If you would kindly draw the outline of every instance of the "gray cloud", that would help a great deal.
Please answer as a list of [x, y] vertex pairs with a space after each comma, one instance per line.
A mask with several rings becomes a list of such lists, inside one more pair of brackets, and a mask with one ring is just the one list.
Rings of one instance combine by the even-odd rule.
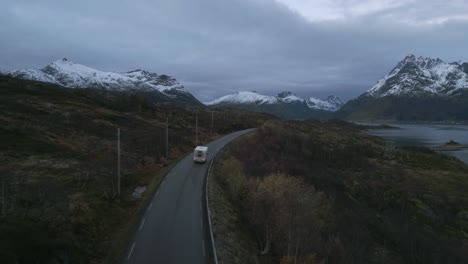
[[438, 57], [448, 61], [467, 59], [468, 21], [463, 14], [468, 13], [468, 5], [461, 1], [416, 0], [354, 1], [309, 1], [323, 6], [304, 5], [305, 0], [283, 0], [279, 3], [272, 0], [167, 0], [153, 1], [147, 0], [93, 1], [87, 0], [70, 2], [58, 0], [26, 1], [19, 0], [3, 3], [0, 12], [0, 69], [12, 69], [20, 67], [41, 67], [48, 62], [65, 56], [73, 61], [103, 70], [121, 71], [142, 68], [175, 76], [186, 88], [203, 101], [240, 90], [254, 90], [270, 94], [285, 90], [291, 90], [302, 96], [323, 96], [334, 94], [348, 99], [358, 95], [369, 88], [407, 54]]

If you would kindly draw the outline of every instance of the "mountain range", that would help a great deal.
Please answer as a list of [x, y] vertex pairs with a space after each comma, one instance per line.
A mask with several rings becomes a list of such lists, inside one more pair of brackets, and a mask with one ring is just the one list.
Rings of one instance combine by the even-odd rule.
[[339, 98], [335, 96], [330, 96], [325, 99], [324, 100], [312, 97], [304, 99], [296, 95], [289, 91], [281, 92], [275, 96], [265, 95], [255, 92], [243, 91], [221, 97], [213, 101], [204, 103], [208, 106], [222, 108], [238, 108], [261, 112], [266, 112], [271, 113], [281, 118], [286, 119], [326, 118], [331, 117], [333, 112], [339, 109], [343, 104]]
[[7, 76], [30, 80], [39, 81], [57, 84], [69, 88], [79, 88], [94, 89], [111, 92], [122, 92], [145, 98], [147, 100], [154, 102], [170, 102], [178, 105], [191, 106], [203, 106], [193, 95], [186, 91], [182, 85], [174, 78], [164, 74], [157, 74], [140, 69], [122, 73], [106, 72], [97, 70], [90, 67], [74, 63], [65, 58], [50, 63], [46, 66], [40, 69], [23, 69], [7, 72]]
[[52, 83], [71, 88], [93, 89], [104, 92], [117, 92], [139, 97], [151, 102], [162, 103], [168, 102], [183, 106], [191, 106], [225, 108], [237, 108], [261, 112], [267, 112], [284, 119], [333, 118], [366, 121], [383, 121], [392, 122], [399, 121], [410, 122], [459, 121], [468, 122], [468, 62], [462, 61], [447, 63], [439, 59], [419, 57], [408, 55], [372, 87], [358, 97], [343, 104], [338, 97], [332, 96], [322, 99], [312, 97], [302, 98], [289, 91], [282, 92], [274, 96], [261, 94], [257, 92], [239, 92], [221, 97], [213, 101], [203, 104], [190, 93], [173, 77], [163, 74], [152, 73], [144, 70], [136, 70], [120, 73], [100, 71], [83, 65], [74, 63], [66, 59], [57, 60], [40, 69], [22, 69], [6, 72], [8, 76], [23, 79]]
[[447, 63], [439, 59], [419, 57], [408, 55], [370, 89], [355, 99], [349, 101], [336, 113], [336, 117], [353, 120], [370, 121], [402, 121], [406, 122], [461, 121], [468, 121], [468, 62], [462, 61]]
[[[52, 62], [40, 69], [20, 69], [7, 72], [7, 76], [23, 79], [57, 84], [64, 87], [71, 88], [94, 89], [102, 92], [123, 93], [142, 98], [154, 103], [168, 102], [184, 106], [205, 106], [190, 93], [173, 77], [163, 74], [154, 73], [139, 69], [121, 73], [101, 71], [87, 66], [75, 63], [65, 58]], [[301, 98], [290, 92], [282, 92], [275, 96], [262, 95], [255, 92], [239, 92], [235, 94], [224, 96], [214, 101], [205, 104], [206, 106], [239, 108], [261, 112], [268, 112], [287, 119], [301, 119], [313, 117], [319, 117], [323, 118], [330, 117], [332, 112], [337, 110], [342, 104], [338, 97], [331, 96], [324, 100], [311, 97], [306, 99]]]

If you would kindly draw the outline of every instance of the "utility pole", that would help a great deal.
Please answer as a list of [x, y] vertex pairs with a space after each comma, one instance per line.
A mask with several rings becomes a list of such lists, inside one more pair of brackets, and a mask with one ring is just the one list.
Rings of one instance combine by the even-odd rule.
[[117, 131], [118, 142], [117, 143], [117, 153], [118, 157], [117, 172], [117, 192], [119, 199], [120, 197], [121, 190], [120, 183], [120, 177], [121, 179], [120, 170], [120, 128], [118, 128]]
[[166, 158], [168, 158], [168, 118], [166, 115]]
[[211, 133], [213, 133], [214, 123], [214, 111], [212, 111], [211, 114]]
[[2, 178], [2, 204], [1, 217], [4, 217], [5, 215], [6, 207], [5, 202], [6, 204], [5, 197], [5, 175], [3, 175]]
[[196, 145], [198, 145], [198, 113], [196, 113]]

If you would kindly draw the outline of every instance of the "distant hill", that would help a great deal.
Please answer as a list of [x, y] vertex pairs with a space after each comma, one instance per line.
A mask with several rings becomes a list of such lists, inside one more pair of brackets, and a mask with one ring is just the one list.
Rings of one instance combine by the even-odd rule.
[[283, 119], [296, 119], [319, 118], [328, 118], [332, 116], [333, 112], [340, 108], [343, 104], [339, 98], [335, 96], [330, 96], [323, 100], [312, 97], [304, 99], [288, 91], [282, 92], [275, 96], [263, 95], [256, 92], [248, 92], [244, 91], [233, 94], [224, 96], [211, 102], [206, 102], [205, 104], [212, 107], [223, 108], [236, 108], [249, 110], [259, 112], [265, 112], [273, 114]]
[[105, 72], [94, 69], [84, 65], [73, 63], [65, 58], [50, 63], [46, 66], [40, 69], [20, 69], [12, 71], [6, 73], [7, 76], [56, 84], [70, 88], [81, 88], [94, 89], [102, 91], [113, 91], [122, 92], [138, 96], [154, 102], [170, 102], [178, 105], [191, 106], [203, 106], [193, 95], [186, 91], [182, 85], [174, 78], [167, 75], [153, 73], [143, 70], [135, 70], [123, 73]]
[[379, 121], [406, 121], [410, 122], [427, 121], [468, 121], [468, 62], [458, 62], [446, 63], [439, 59], [426, 58], [409, 55], [400, 62], [390, 72], [368, 91], [357, 98], [349, 101], [336, 113], [337, 117], [354, 120]]

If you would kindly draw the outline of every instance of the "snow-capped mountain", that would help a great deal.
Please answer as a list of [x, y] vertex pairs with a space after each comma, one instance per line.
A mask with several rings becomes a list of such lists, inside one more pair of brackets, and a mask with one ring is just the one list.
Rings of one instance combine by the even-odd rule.
[[276, 103], [277, 101], [277, 97], [273, 96], [263, 95], [256, 93], [258, 92], [241, 91], [243, 92], [238, 92], [234, 94], [224, 96], [210, 102], [205, 102], [205, 104], [209, 106], [223, 104], [269, 104]]
[[265, 95], [260, 94], [254, 91], [254, 92], [245, 91], [241, 91], [234, 94], [224, 96], [210, 102], [204, 103], [209, 106], [213, 105], [226, 104], [266, 104], [289, 103], [294, 103], [296, 102], [303, 103], [305, 100], [301, 98], [296, 95], [292, 94], [292, 92], [282, 92], [275, 96]]
[[468, 121], [468, 113], [467, 109], [468, 101], [468, 62], [458, 62], [446, 63], [440, 59], [425, 58], [409, 55], [402, 60], [388, 74], [369, 90], [357, 98], [349, 101], [336, 112], [336, 117], [354, 120], [369, 121], [380, 121], [393, 122], [397, 121], [412, 122], [443, 122], [447, 121], [464, 122]]
[[70, 88], [85, 88], [102, 89], [114, 91], [124, 92], [152, 94], [152, 98], [158, 98], [158, 101], [175, 101], [176, 104], [178, 99], [183, 99], [184, 103], [196, 105], [200, 105], [200, 102], [184, 89], [184, 88], [175, 78], [162, 74], [161, 75], [143, 70], [135, 70], [123, 73], [105, 72], [84, 65], [73, 63], [65, 58], [50, 63], [42, 69], [21, 69], [8, 72], [8, 76], [24, 79], [53, 83]]
[[343, 103], [337, 96], [331, 95], [324, 100], [319, 99], [312, 97], [308, 98], [306, 101], [307, 105], [312, 109], [322, 110], [329, 111], [337, 111], [343, 104]]
[[204, 103], [209, 106], [223, 105], [250, 104], [264, 105], [262, 104], [305, 104], [311, 109], [329, 111], [336, 111], [343, 104], [338, 97], [334, 96], [330, 96], [323, 100], [317, 98], [311, 97], [307, 99], [304, 99], [288, 91], [282, 92], [275, 96], [265, 95], [260, 94], [256, 92], [242, 91], [244, 92], [238, 92], [234, 94], [224, 96], [213, 101]]
[[392, 70], [374, 86], [367, 91], [367, 95], [374, 97], [382, 97], [391, 95], [396, 96], [404, 96], [408, 95], [415, 96], [422, 94], [440, 95], [449, 96], [455, 94], [462, 89], [468, 89], [468, 62], [457, 62], [447, 63], [439, 59], [425, 58], [412, 55], [408, 55], [405, 59], [398, 63], [396, 67]]
[[316, 117], [328, 117], [332, 112], [337, 110], [343, 103], [335, 96], [329, 96], [327, 99], [323, 100], [312, 97], [304, 99], [288, 91], [279, 93], [275, 96], [267, 95], [263, 95], [256, 92], [241, 91], [234, 94], [227, 95], [210, 102], [204, 103], [209, 106], [220, 107], [229, 107], [246, 109], [255, 111], [268, 112], [285, 119], [302, 119]]

